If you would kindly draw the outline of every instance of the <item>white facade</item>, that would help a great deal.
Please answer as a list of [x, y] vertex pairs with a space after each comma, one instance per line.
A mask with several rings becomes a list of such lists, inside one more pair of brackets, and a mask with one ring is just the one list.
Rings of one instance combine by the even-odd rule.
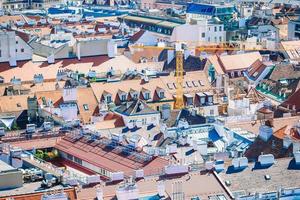
[[145, 31], [143, 35], [134, 43], [137, 44], [142, 44], [146, 46], [156, 46], [158, 42], [158, 37], [157, 37], [149, 31]]
[[223, 24], [211, 23], [210, 21], [206, 20], [197, 21], [197, 23], [195, 24], [185, 24], [178, 26], [175, 27], [172, 33], [171, 37], [171, 41], [183, 41], [195, 43], [195, 42], [200, 43], [217, 43], [224, 42], [226, 39], [226, 31], [224, 31], [224, 26]]
[[68, 88], [64, 88], [63, 93], [63, 101], [65, 102], [72, 101], [76, 101], [77, 99], [77, 89], [75, 87], [72, 87]]
[[10, 66], [16, 66], [17, 62], [17, 61], [28, 60], [32, 59], [32, 48], [21, 38], [15, 34], [16, 33], [12, 31], [10, 32], [0, 32], [0, 63], [5, 62], [9, 62]]
[[4, 9], [18, 10], [19, 9], [26, 9], [30, 7], [34, 9], [48, 8], [54, 5], [64, 2], [65, 1], [59, 0], [41, 0], [43, 1], [37, 0], [21, 0], [23, 1], [15, 0], [1, 0], [0, 6]]
[[160, 114], [158, 111], [157, 113], [141, 115], [134, 115], [130, 116], [122, 115], [125, 125], [126, 126], [130, 128], [137, 127], [144, 127], [152, 124], [155, 126], [159, 125], [160, 115]]

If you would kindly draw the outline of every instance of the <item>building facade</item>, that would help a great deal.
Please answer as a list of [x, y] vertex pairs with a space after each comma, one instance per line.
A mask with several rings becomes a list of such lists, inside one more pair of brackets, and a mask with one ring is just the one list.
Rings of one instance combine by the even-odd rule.
[[17, 36], [15, 32], [11, 31], [7, 32], [0, 32], [0, 63], [7, 62], [9, 62], [10, 67], [11, 66], [16, 66], [17, 62], [17, 61], [30, 60], [32, 57], [32, 49], [21, 37]]
[[56, 4], [62, 3], [62, 0], [20, 0], [22, 1], [16, 0], [3, 0], [2, 4], [2, 8], [5, 9], [10, 10], [17, 10], [30, 8], [39, 9], [43, 8], [47, 8], [53, 5], [58, 5]]

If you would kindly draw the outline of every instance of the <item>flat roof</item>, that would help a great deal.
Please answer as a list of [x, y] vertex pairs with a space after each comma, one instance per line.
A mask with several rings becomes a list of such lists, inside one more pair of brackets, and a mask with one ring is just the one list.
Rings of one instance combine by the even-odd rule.
[[[158, 177], [156, 176], [142, 180], [136, 182], [136, 184], [140, 195], [143, 196], [147, 195], [148, 196], [157, 194], [157, 185], [160, 181], [164, 182], [166, 194], [173, 199], [173, 195], [174, 191], [173, 187], [177, 183], [182, 186], [182, 190], [184, 193], [186, 199], [190, 199], [194, 197], [198, 197], [201, 199], [208, 199], [213, 196], [222, 195], [228, 200], [231, 199], [222, 185], [214, 174], [207, 173], [193, 172], [189, 172], [191, 173], [181, 176], [171, 177], [166, 178], [164, 177]], [[116, 189], [124, 183], [113, 185], [107, 185], [102, 187], [104, 200], [109, 200], [113, 198], [116, 194]], [[85, 188], [78, 192], [78, 199], [93, 199], [96, 197], [96, 193], [95, 188]]]
[[17, 168], [15, 168], [1, 160], [0, 161], [0, 174], [2, 172], [15, 170]]
[[[257, 167], [256, 163], [250, 163], [247, 168], [240, 172], [232, 172], [231, 170], [227, 169], [223, 172], [219, 174], [223, 181], [230, 181], [231, 185], [228, 187], [232, 192], [233, 194], [236, 193], [243, 195], [253, 194], [257, 192], [263, 193], [276, 191], [280, 188], [291, 188], [300, 187], [300, 182], [295, 180], [300, 180], [300, 167], [296, 167], [292, 158], [284, 158], [275, 160], [275, 164], [267, 168], [261, 168]], [[269, 180], [265, 180], [265, 175], [268, 175], [272, 178]]]
[[58, 185], [50, 188], [51, 189], [41, 189], [41, 181], [37, 181], [39, 182], [25, 183], [24, 183], [22, 187], [17, 188], [13, 189], [3, 190], [0, 191], [0, 198], [3, 197], [16, 197], [16, 199], [20, 199], [18, 197], [22, 196], [25, 200], [26, 197], [28, 197], [33, 200], [38, 199], [40, 200], [41, 199], [41, 195], [45, 194], [45, 192], [61, 190], [64, 189], [65, 192], [68, 193], [69, 198], [71, 199], [75, 199], [75, 192], [73, 188], [69, 187], [63, 187], [62, 185]]

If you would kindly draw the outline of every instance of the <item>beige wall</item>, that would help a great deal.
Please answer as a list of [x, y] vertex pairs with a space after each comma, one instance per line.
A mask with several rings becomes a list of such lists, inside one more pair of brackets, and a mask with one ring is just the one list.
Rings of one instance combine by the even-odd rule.
[[12, 171], [10, 172], [0, 172], [0, 190], [3, 189], [7, 189], [21, 187], [23, 184], [22, 172], [20, 171]]

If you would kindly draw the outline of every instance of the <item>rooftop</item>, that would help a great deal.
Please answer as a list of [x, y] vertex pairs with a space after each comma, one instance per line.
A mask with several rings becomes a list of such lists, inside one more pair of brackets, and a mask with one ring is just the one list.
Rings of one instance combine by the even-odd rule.
[[[224, 170], [226, 171], [219, 174], [223, 181], [231, 181], [231, 186], [227, 187], [234, 193], [238, 193], [241, 195], [248, 195], [249, 193], [253, 194], [257, 192], [263, 193], [264, 192], [269, 192], [276, 191], [280, 188], [293, 188], [300, 187], [300, 183], [296, 181], [300, 178], [299, 168], [296, 168], [293, 162], [292, 158], [286, 158], [282, 159], [277, 159], [274, 164], [270, 167], [261, 169], [256, 167], [256, 163], [250, 163], [247, 168], [240, 172], [231, 172], [229, 168]], [[264, 175], [268, 175], [272, 178], [269, 180], [265, 179]]]
[[0, 174], [6, 172], [6, 171], [10, 171], [15, 170], [15, 168], [11, 166], [4, 162], [5, 161], [0, 160]]
[[[123, 171], [126, 175], [131, 174], [135, 170], [140, 169], [144, 169], [146, 175], [156, 170], [161, 170], [168, 162], [167, 160], [157, 157], [146, 161], [142, 159], [147, 155], [143, 152], [135, 152], [137, 153], [127, 155], [124, 151], [124, 147], [120, 144], [113, 148], [108, 146], [112, 141], [108, 139], [104, 138], [90, 142], [87, 141], [85, 137], [75, 140], [73, 136], [66, 136], [59, 141], [54, 147], [59, 150], [74, 156], [87, 162], [93, 165], [107, 170], [113, 172]], [[104, 143], [108, 144], [105, 147]]]
[[[208, 197], [216, 196], [217, 195], [224, 196], [224, 199], [231, 199], [227, 192], [218, 180], [214, 174], [206, 173], [192, 172], [183, 176], [179, 176], [167, 178], [154, 176], [153, 177], [138, 181], [136, 184], [140, 192], [144, 195], [153, 195], [157, 194], [157, 184], [161, 181], [163, 181], [167, 195], [172, 198], [174, 191], [173, 187], [175, 183], [182, 185], [182, 191], [184, 191], [185, 199], [190, 199], [194, 197], [198, 197], [202, 199], [208, 199]], [[110, 185], [102, 187], [103, 192], [104, 196], [104, 200], [110, 200], [115, 194], [116, 189], [123, 183], [116, 185]], [[78, 193], [78, 198], [83, 199], [91, 199], [95, 198], [95, 189], [91, 188], [86, 189]], [[202, 187], [197, 187], [195, 190], [195, 186], [200, 186]]]

